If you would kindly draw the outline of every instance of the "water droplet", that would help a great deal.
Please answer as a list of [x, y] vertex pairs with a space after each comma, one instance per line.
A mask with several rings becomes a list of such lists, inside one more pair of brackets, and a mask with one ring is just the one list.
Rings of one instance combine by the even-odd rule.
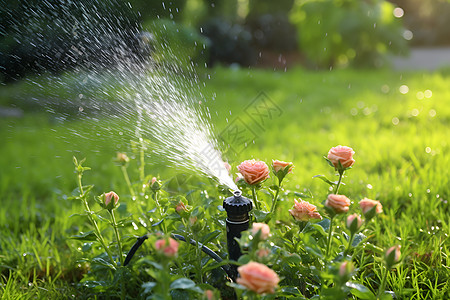
[[393, 120], [392, 121], [393, 125], [398, 125], [399, 123], [399, 118], [395, 117], [391, 119]]
[[404, 10], [402, 8], [398, 7], [396, 7], [395, 9], [394, 7], [393, 14], [396, 18], [400, 18], [403, 17], [404, 13]]
[[407, 94], [409, 91], [409, 87], [406, 85], [401, 85], [399, 89], [399, 92], [402, 94]]

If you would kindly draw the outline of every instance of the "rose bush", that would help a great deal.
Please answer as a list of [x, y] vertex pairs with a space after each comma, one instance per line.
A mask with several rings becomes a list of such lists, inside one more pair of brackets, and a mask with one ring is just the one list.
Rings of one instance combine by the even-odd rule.
[[[337, 167], [332, 162], [333, 174], [339, 176], [337, 181], [328, 180], [324, 175], [315, 176], [330, 185], [325, 200], [310, 194], [283, 188], [282, 182], [292, 170], [294, 163], [272, 160], [272, 170], [277, 178], [269, 180], [269, 168], [265, 162], [247, 159], [238, 165], [237, 181], [242, 190], [242, 197], [252, 198], [255, 206], [250, 212], [252, 222], [246, 231], [241, 231], [241, 237], [234, 239], [235, 245], [241, 254], [237, 262], [225, 263], [221, 259], [229, 259], [229, 249], [226, 242], [225, 222], [227, 215], [222, 206], [224, 197], [231, 197], [230, 191], [218, 186], [212, 187], [185, 177], [175, 177], [163, 182], [152, 176], [144, 177], [142, 181], [133, 185], [132, 180], [126, 180], [129, 189], [130, 200], [118, 209], [106, 209], [97, 213], [90, 209], [86, 192], [80, 182], [79, 190], [86, 214], [94, 229], [90, 232], [80, 234], [76, 238], [85, 242], [84, 247], [94, 239], [101, 247], [91, 247], [98, 254], [89, 260], [92, 265], [97, 264], [109, 270], [100, 272], [94, 267], [82, 282], [94, 287], [112, 297], [126, 294], [130, 299], [138, 295], [127, 295], [131, 289], [138, 290], [141, 297], [166, 299], [169, 294], [175, 299], [219, 298], [243, 298], [272, 293], [274, 298], [304, 298], [339, 299], [356, 298], [376, 299], [372, 291], [378, 289], [383, 294], [386, 278], [367, 289], [359, 279], [372, 275], [367, 273], [380, 261], [365, 256], [381, 255], [387, 268], [391, 268], [400, 262], [400, 247], [392, 247], [384, 254], [367, 241], [375, 235], [368, 221], [383, 210], [380, 202], [364, 198], [358, 203], [365, 219], [365, 227], [348, 197], [338, 193], [345, 172], [354, 162], [351, 148], [343, 146], [333, 147], [328, 156], [329, 161], [337, 161]], [[117, 194], [110, 192], [103, 195], [101, 207], [119, 203]], [[136, 248], [147, 239], [151, 240], [153, 247]], [[78, 164], [76, 169], [81, 175], [86, 169]], [[118, 284], [118, 278], [122, 278], [130, 287]], [[106, 228], [108, 224], [113, 226], [112, 236]], [[133, 236], [139, 236], [138, 241], [132, 244]], [[114, 212], [122, 217], [117, 222]], [[180, 247], [181, 241], [186, 241], [186, 246]], [[108, 288], [99, 287], [103, 281]], [[277, 199], [281, 204], [277, 210]], [[98, 249], [103, 249], [104, 253], [98, 253]], [[126, 231], [122, 237], [119, 231]], [[126, 165], [120, 165], [123, 171]], [[123, 172], [126, 179], [129, 174]], [[305, 201], [298, 196], [309, 199]], [[110, 220], [104, 217], [109, 214]]]

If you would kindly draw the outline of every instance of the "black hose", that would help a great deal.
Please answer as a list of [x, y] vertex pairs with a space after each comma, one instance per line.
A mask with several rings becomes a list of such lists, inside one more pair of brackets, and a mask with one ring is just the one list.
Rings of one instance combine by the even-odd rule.
[[124, 266], [128, 265], [128, 264], [138, 249], [143, 243], [147, 238], [148, 240], [148, 235], [146, 234], [142, 236], [137, 238], [137, 240], [128, 253], [126, 257], [124, 262]]

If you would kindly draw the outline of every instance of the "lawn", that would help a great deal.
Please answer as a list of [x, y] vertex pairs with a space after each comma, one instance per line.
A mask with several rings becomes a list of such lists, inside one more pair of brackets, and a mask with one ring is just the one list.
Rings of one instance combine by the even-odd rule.
[[[286, 218], [285, 212], [292, 207], [293, 191], [314, 195], [309, 201], [320, 209], [329, 192], [326, 183], [312, 176], [322, 174], [331, 179], [335, 174], [323, 158], [331, 147], [338, 145], [351, 146], [355, 152], [355, 165], [347, 173], [340, 191], [351, 199], [350, 213], [357, 212], [358, 201], [365, 197], [378, 200], [383, 204], [383, 213], [369, 225], [372, 232], [367, 241], [381, 250], [397, 244], [402, 246], [402, 262], [388, 275], [386, 289], [394, 292], [398, 299], [448, 299], [450, 295], [450, 243], [448, 237], [450, 230], [449, 186], [450, 146], [449, 134], [450, 118], [450, 73], [446, 70], [434, 72], [395, 72], [388, 70], [349, 70], [315, 71], [297, 69], [281, 72], [218, 67], [198, 74], [206, 86], [199, 88], [205, 97], [202, 105], [208, 107], [216, 134], [222, 141], [224, 155], [235, 171], [241, 161], [254, 158], [271, 164], [272, 159], [292, 161], [295, 167], [284, 183], [285, 194], [280, 199], [276, 219]], [[129, 141], [135, 139], [127, 135], [117, 135], [117, 127], [130, 126], [125, 119], [117, 121], [100, 117], [96, 127], [72, 114], [61, 121], [65, 111], [48, 112], [30, 99], [39, 94], [62, 96], [63, 102], [77, 96], [66, 90], [53, 91], [51, 85], [39, 77], [33, 80], [41, 86], [23, 82], [0, 88], [0, 104], [19, 103], [26, 111], [20, 119], [0, 118], [0, 194], [2, 205], [0, 212], [0, 292], [5, 299], [30, 298], [90, 298], [101, 292], [85, 284], [77, 285], [83, 277], [96, 271], [87, 261], [102, 251], [68, 237], [88, 229], [86, 219], [70, 215], [83, 213], [82, 203], [69, 199], [78, 186], [71, 157], [86, 158], [85, 165], [93, 168], [82, 177], [85, 184], [94, 184], [94, 195], [114, 189], [125, 203], [131, 201], [129, 190], [114, 159], [117, 151], [126, 152], [132, 159], [129, 170], [132, 183], [139, 183], [138, 153]], [[159, 176], [163, 183], [179, 172], [148, 154], [144, 171], [149, 176]], [[373, 271], [361, 269], [354, 274], [354, 279], [376, 293], [382, 271], [371, 264]], [[239, 124], [246, 130], [241, 140], [232, 140], [227, 133], [232, 124]], [[271, 114], [255, 115], [255, 108], [261, 99], [270, 105]], [[198, 175], [199, 189], [215, 190], [211, 180]], [[141, 229], [136, 232], [128, 231], [130, 237], [145, 233]], [[123, 204], [118, 212], [124, 216], [128, 205]], [[262, 193], [262, 201], [269, 201], [268, 193]], [[131, 247], [131, 239], [125, 245]]]

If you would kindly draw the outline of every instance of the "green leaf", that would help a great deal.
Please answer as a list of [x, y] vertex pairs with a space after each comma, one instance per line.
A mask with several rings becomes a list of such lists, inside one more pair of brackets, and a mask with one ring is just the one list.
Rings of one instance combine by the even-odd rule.
[[282, 295], [286, 295], [301, 296], [301, 294], [297, 287], [289, 286], [287, 287], [285, 287], [281, 288], [281, 291]]
[[336, 183], [331, 181], [324, 175], [316, 175], [311, 178], [316, 178], [320, 179], [328, 184], [333, 187], [335, 184], [336, 186]]
[[359, 233], [355, 235], [353, 240], [352, 243], [352, 247], [355, 247], [359, 245], [366, 237], [363, 233]]
[[270, 212], [266, 212], [261, 210], [256, 210], [256, 208], [253, 212], [253, 214], [257, 222], [261, 222], [264, 221], [269, 213]]
[[347, 282], [346, 285], [347, 287], [351, 288], [351, 293], [355, 296], [361, 299], [366, 299], [370, 300], [372, 299], [376, 299], [375, 295], [366, 287], [363, 285], [357, 283], [351, 282]]
[[70, 238], [72, 239], [84, 241], [93, 241], [97, 240], [97, 237], [94, 231], [89, 231], [84, 233], [82, 231], [80, 234], [71, 236]]
[[152, 290], [157, 284], [156, 282], [146, 282], [144, 283], [143, 283], [141, 287], [144, 288], [144, 292], [142, 293], [146, 294], [151, 292]]
[[300, 192], [294, 191], [294, 195], [301, 198], [313, 198], [313, 196], [311, 192], [309, 191], [308, 190], [308, 194], [302, 193]]
[[98, 264], [109, 268], [113, 270], [115, 270], [116, 269], [112, 263], [108, 262], [102, 258], [98, 257], [97, 257], [93, 259], [92, 258], [92, 263]]
[[187, 278], [181, 278], [172, 282], [170, 286], [170, 289], [191, 289], [195, 287], [195, 282]]
[[204, 244], [206, 244], [212, 240], [216, 239], [221, 233], [223, 231], [218, 229], [214, 231], [207, 234], [200, 239], [200, 242]]

